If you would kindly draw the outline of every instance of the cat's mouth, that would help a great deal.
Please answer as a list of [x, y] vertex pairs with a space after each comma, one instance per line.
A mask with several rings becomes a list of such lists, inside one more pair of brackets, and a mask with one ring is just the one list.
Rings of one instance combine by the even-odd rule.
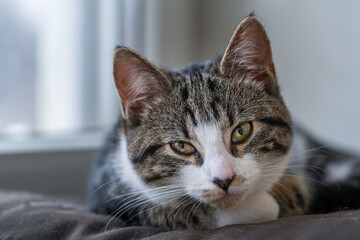
[[238, 195], [232, 194], [228, 194], [227, 192], [224, 196], [218, 199], [209, 202], [210, 205], [216, 208], [221, 208], [221, 209], [233, 207], [239, 204], [243, 199], [243, 195], [237, 194]]
[[216, 208], [221, 208], [221, 209], [233, 207], [239, 204], [243, 199], [243, 195], [241, 194], [231, 194], [220, 189], [215, 189], [213, 190], [205, 190], [203, 193], [203, 197], [207, 198], [209, 201], [209, 205]]

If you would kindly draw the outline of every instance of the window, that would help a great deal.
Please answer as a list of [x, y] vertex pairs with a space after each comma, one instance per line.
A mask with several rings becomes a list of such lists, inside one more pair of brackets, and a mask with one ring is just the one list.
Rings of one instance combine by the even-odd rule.
[[0, 103], [0, 136], [2, 140], [0, 144], [0, 149], [11, 149], [11, 141], [25, 142], [22, 147], [29, 148], [29, 143], [41, 145], [50, 138], [57, 139], [53, 145], [65, 136], [66, 141], [72, 138], [79, 142], [79, 137], [68, 137], [96, 132], [95, 142], [99, 142], [99, 134], [117, 118], [119, 113], [119, 102], [112, 79], [112, 52], [115, 46], [122, 41], [123, 8], [125, 4], [132, 6], [130, 2], [112, 0], [108, 1], [60, 0], [55, 1], [37, 0], [2, 0], [0, 4], [0, 31], [5, 34], [0, 39]]
[[114, 48], [117, 44], [130, 46], [156, 62], [158, 45], [157, 36], [159, 28], [157, 11], [161, 2], [149, 4], [141, 0], [108, 0], [104, 1], [88, 0], [2, 0], [0, 4], [0, 29], [4, 35], [0, 39], [0, 114], [0, 152], [29, 151], [34, 150], [94, 146], [100, 145], [104, 131], [110, 127], [120, 114], [119, 100], [112, 78], [112, 56]]

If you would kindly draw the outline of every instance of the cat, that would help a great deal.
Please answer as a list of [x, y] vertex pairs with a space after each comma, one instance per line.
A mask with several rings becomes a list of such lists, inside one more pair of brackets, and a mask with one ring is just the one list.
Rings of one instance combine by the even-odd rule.
[[[252, 13], [240, 23], [233, 34], [223, 55], [211, 61], [190, 64], [181, 69], [171, 70], [159, 69], [133, 50], [126, 47], [116, 47], [114, 55], [114, 81], [121, 99], [122, 114], [99, 154], [93, 168], [89, 188], [89, 207], [92, 211], [110, 215], [132, 225], [150, 225], [166, 230], [189, 229], [201, 230], [212, 229], [232, 224], [264, 222], [287, 216], [335, 210], [344, 202], [344, 207], [355, 208], [359, 203], [347, 204], [345, 195], [338, 194], [330, 185], [338, 186], [339, 180], [328, 175], [327, 165], [345, 169], [341, 181], [352, 178], [347, 167], [356, 165], [357, 157], [323, 147], [303, 130], [293, 124], [278, 87], [270, 43], [262, 24]], [[343, 181], [350, 194], [356, 186]], [[333, 202], [327, 200], [327, 196], [332, 196]], [[329, 184], [326, 188], [321, 184]]]

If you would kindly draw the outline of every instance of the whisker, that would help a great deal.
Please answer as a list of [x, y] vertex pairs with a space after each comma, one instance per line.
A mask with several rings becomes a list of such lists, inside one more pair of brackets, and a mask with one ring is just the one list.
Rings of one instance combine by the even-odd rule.
[[[122, 206], [112, 213], [110, 216], [112, 215], [111, 219], [110, 219], [106, 225], [105, 230], [105, 232], [108, 226], [115, 217], [120, 218], [124, 213], [136, 208], [140, 206], [146, 206], [146, 204], [154, 200], [150, 199], [138, 199], [138, 200], [131, 205], [132, 206], [125, 205], [125, 208]], [[182, 196], [183, 196], [183, 194], [179, 194], [177, 195], [173, 195], [171, 200], [168, 201], [164, 203], [159, 204], [151, 208], [152, 209], [159, 206], [165, 205], [170, 202], [175, 200]], [[143, 212], [142, 210], [141, 212], [140, 212], [132, 217], [127, 221], [125, 223], [129, 221], [135, 217]], [[164, 195], [167, 193], [163, 193]]]
[[161, 203], [157, 205], [150, 208], [145, 209], [141, 211], [132, 217], [127, 221], [125, 223], [131, 220], [135, 217], [139, 215], [140, 214], [141, 214], [146, 211], [153, 210], [151, 209], [157, 208], [159, 207], [167, 204], [178, 199], [180, 197], [184, 195], [182, 195], [177, 198], [172, 199], [164, 203]]
[[187, 219], [186, 222], [189, 222], [190, 217], [193, 217], [194, 216], [196, 211], [198, 208], [202, 203], [201, 201], [197, 201], [199, 202], [195, 204], [194, 205], [191, 209], [190, 211]]
[[266, 177], [270, 175], [264, 175], [263, 178], [260, 178], [262, 182], [263, 181], [267, 181], [271, 183], [276, 184], [282, 187], [286, 190], [290, 191], [291, 190], [287, 188], [287, 187], [280, 183], [279, 182], [268, 179]]
[[176, 212], [174, 216], [174, 220], [175, 220], [179, 212], [180, 212], [189, 205], [194, 202], [195, 202], [195, 200], [189, 196], [187, 199], [187, 200], [184, 201], [183, 206], [179, 208], [177, 212]]
[[[167, 196], [172, 196], [169, 194], [183, 194], [183, 192], [181, 191], [166, 191], [168, 192], [158, 193], [155, 199], [154, 198], [152, 199], [146, 198], [143, 196], [141, 196], [141, 195], [136, 198], [131, 200], [132, 201], [127, 202], [126, 205], [123, 205], [124, 208], [132, 208], [134, 204], [136, 204], [138, 200], [140, 200], [144, 199], [149, 202], [155, 202], [153, 201], [162, 198], [160, 197]], [[120, 204], [127, 200], [122, 200], [124, 201], [120, 201], [119, 204]]]
[[174, 190], [185, 191], [182, 189], [183, 185], [178, 184], [180, 185], [171, 185], [163, 186], [155, 188], [153, 188], [137, 191], [124, 194], [116, 196], [107, 200], [106, 202], [109, 202], [113, 200], [121, 198], [126, 196], [133, 195], [143, 194], [146, 193], [160, 191], [165, 191]]
[[113, 178], [101, 185], [95, 189], [92, 193], [93, 194], [94, 194], [99, 190], [112, 182], [121, 178], [121, 176], [117, 176]]
[[294, 174], [289, 174], [285, 173], [287, 174], [279, 174], [281, 175], [275, 174], [264, 174], [264, 176], [289, 176], [302, 178], [306, 180], [312, 181], [323, 185], [326, 186], [327, 186], [329, 185], [325, 183], [318, 180], [313, 179], [308, 177], [296, 175]]
[[[168, 213], [166, 218], [165, 219], [166, 222], [167, 220], [173, 212], [174, 211], [179, 207], [182, 205], [185, 200], [183, 200], [181, 201], [171, 208], [169, 213]], [[190, 197], [189, 195], [186, 199]]]

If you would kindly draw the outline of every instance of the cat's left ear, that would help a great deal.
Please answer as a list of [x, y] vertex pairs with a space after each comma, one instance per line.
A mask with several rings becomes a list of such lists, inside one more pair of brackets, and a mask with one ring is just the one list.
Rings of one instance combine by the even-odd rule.
[[255, 16], [250, 16], [241, 21], [241, 22], [233, 33], [225, 52], [220, 63], [220, 72], [231, 77], [240, 77], [247, 73], [251, 73], [259, 80], [269, 74], [273, 77], [275, 77], [275, 71], [272, 56], [270, 42], [262, 24]]
[[133, 120], [139, 120], [144, 113], [151, 108], [151, 104], [158, 98], [164, 96], [168, 90], [169, 84], [165, 75], [155, 66], [146, 59], [132, 49], [125, 47], [117, 47], [114, 52], [113, 65], [113, 71], [115, 84], [116, 86], [122, 102], [123, 117]]

